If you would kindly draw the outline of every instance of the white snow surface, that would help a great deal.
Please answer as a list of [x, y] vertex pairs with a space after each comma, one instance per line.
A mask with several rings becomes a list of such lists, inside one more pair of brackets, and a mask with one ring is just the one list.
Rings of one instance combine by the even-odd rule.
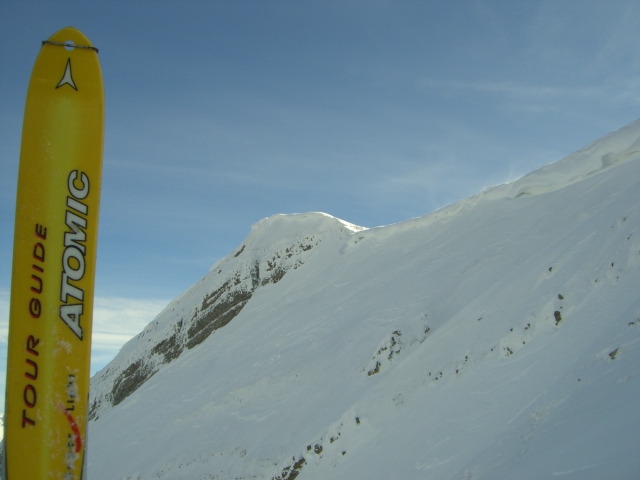
[[[91, 380], [95, 417], [89, 424], [88, 471], [90, 479], [552, 479], [640, 479], [640, 121], [636, 121], [554, 164], [417, 219], [367, 230], [320, 213], [272, 216], [257, 223], [240, 247], [216, 264], [207, 275], [165, 309], [139, 336], [127, 343], [115, 360]], [[207, 297], [232, 277], [239, 292], [253, 292], [235, 318], [168, 362], [152, 348], [177, 333], [204, 311]], [[156, 372], [114, 407], [109, 400], [119, 375], [140, 359]]]

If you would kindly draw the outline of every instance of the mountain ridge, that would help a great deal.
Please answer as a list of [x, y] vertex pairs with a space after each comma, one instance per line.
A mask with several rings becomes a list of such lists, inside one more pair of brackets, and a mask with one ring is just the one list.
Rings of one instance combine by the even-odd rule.
[[[634, 447], [640, 440], [640, 416], [632, 406], [640, 391], [637, 367], [640, 357], [640, 197], [639, 120], [540, 170], [419, 218], [384, 227], [362, 229], [324, 214], [276, 216], [260, 221], [236, 250], [213, 266], [209, 274], [172, 303], [102, 371], [92, 378], [89, 468], [91, 478], [262, 478], [266, 479], [387, 478], [630, 478], [640, 467]], [[190, 334], [188, 329], [232, 296], [239, 302], [220, 308], [221, 315]], [[143, 362], [128, 376], [122, 374], [138, 361]], [[228, 322], [224, 314], [241, 305]]]

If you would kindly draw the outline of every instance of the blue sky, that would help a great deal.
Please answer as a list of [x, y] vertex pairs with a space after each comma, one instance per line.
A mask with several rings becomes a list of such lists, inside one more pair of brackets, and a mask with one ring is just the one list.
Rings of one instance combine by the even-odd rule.
[[[97, 352], [92, 373], [163, 307], [206, 273], [212, 264], [238, 246], [255, 222], [271, 214], [322, 211], [367, 228], [417, 217], [551, 162], [640, 117], [640, 4], [636, 1], [302, 1], [113, 1], [108, 2], [38, 1], [0, 2], [0, 171], [0, 326], [7, 325], [17, 170], [23, 110], [28, 80], [42, 41], [67, 24], [82, 30], [98, 48], [105, 83], [106, 121], [101, 216], [96, 284], [96, 340], [105, 347]], [[0, 332], [0, 358], [6, 356], [6, 333]]]

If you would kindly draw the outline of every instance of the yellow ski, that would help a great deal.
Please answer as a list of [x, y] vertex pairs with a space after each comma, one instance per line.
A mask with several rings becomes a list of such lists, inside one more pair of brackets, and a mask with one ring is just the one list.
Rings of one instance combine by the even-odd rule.
[[28, 88], [23, 127], [18, 181], [11, 291], [5, 415], [5, 479], [10, 480], [35, 480], [42, 479], [79, 480], [86, 476], [84, 471], [95, 267], [103, 146], [104, 101], [102, 77], [96, 49], [82, 33], [70, 26], [59, 31], [44, 42], [35, 63]]

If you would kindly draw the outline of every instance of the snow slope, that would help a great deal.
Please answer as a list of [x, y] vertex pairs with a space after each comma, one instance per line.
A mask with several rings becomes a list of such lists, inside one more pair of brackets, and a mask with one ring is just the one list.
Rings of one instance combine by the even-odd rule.
[[640, 373], [640, 124], [639, 120], [556, 163], [536, 171], [511, 184], [495, 187], [421, 218], [368, 231], [324, 214], [280, 215], [259, 221], [238, 249], [214, 265], [203, 279], [174, 301], [104, 369], [92, 379], [88, 476], [93, 479], [500, 479], [623, 479], [640, 477]]

